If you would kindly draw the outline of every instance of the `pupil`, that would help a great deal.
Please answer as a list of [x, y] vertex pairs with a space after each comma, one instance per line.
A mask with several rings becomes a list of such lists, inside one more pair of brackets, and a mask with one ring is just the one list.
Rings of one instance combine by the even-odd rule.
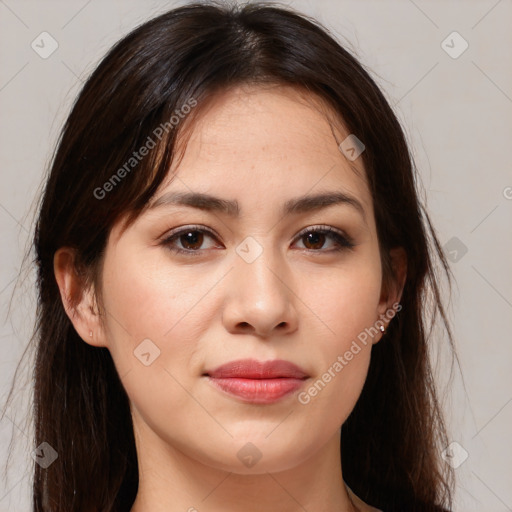
[[186, 237], [185, 240], [184, 246], [188, 248], [197, 248], [195, 247], [187, 247], [193, 245], [191, 246], [199, 245], [200, 247], [202, 240], [202, 234], [197, 231], [192, 231], [187, 233], [182, 237]]
[[[306, 246], [311, 243], [313, 245], [318, 245], [319, 241], [318, 242], [319, 237], [321, 242], [322, 242], [322, 237], [326, 236], [325, 235], [321, 233], [310, 233], [305, 237], [307, 238], [307, 242]], [[320, 243], [320, 248], [323, 244], [324, 243]]]

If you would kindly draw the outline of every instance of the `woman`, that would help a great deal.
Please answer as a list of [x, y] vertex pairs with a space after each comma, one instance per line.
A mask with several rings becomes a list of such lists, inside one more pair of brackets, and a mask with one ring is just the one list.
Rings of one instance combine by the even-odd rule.
[[439, 511], [451, 508], [452, 474], [439, 455], [448, 442], [428, 363], [428, 314], [440, 312], [451, 340], [434, 269], [434, 256], [439, 258], [449, 279], [449, 270], [428, 216], [417, 198], [414, 169], [402, 129], [381, 92], [362, 66], [317, 23], [286, 8], [254, 3], [241, 7], [200, 3], [174, 9], [142, 25], [115, 45], [85, 84], [63, 129], [41, 204], [34, 241], [37, 256], [39, 299], [34, 397], [35, 428], [34, 510], [69, 511], [356, 511]]

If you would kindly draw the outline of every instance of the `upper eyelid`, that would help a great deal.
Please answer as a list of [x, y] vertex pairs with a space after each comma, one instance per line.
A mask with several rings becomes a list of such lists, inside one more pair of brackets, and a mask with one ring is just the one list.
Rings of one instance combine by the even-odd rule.
[[172, 229], [163, 234], [161, 238], [166, 239], [175, 236], [183, 232], [192, 231], [201, 231], [205, 232], [210, 235], [216, 237], [220, 237], [216, 232], [205, 226], [199, 225], [183, 225], [185, 226], [180, 226]]

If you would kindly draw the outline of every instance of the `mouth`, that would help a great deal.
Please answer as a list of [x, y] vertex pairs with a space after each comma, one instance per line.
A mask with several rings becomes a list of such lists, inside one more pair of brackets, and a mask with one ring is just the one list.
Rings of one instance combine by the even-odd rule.
[[213, 370], [207, 371], [203, 374], [216, 389], [249, 403], [270, 404], [282, 399], [302, 387], [305, 380], [309, 377], [304, 370], [289, 361], [281, 360], [266, 361], [262, 362], [252, 359], [246, 359], [229, 362]]

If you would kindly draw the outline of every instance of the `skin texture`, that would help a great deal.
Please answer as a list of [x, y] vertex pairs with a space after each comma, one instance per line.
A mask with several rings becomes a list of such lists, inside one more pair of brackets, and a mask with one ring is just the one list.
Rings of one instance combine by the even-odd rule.
[[[399, 279], [391, 291], [382, 289], [382, 271], [371, 196], [367, 186], [361, 160], [347, 161], [337, 144], [349, 134], [338, 127], [334, 132], [326, 118], [326, 105], [293, 89], [243, 86], [220, 93], [195, 121], [184, 155], [176, 169], [174, 164], [155, 199], [170, 191], [206, 193], [223, 199], [239, 201], [240, 218], [184, 206], [163, 205], [145, 212], [121, 235], [119, 222], [110, 232], [102, 270], [102, 315], [98, 314], [92, 289], [83, 289], [73, 268], [73, 252], [63, 247], [55, 255], [55, 273], [67, 311], [82, 339], [91, 345], [108, 347], [131, 402], [139, 464], [140, 488], [132, 512], [279, 510], [285, 512], [375, 510], [349, 494], [343, 483], [340, 459], [340, 428], [357, 401], [366, 377], [373, 344], [382, 338], [379, 331], [308, 404], [301, 404], [294, 393], [271, 405], [249, 404], [215, 389], [202, 373], [239, 358], [285, 359], [299, 365], [309, 376], [302, 391], [319, 379], [365, 328], [372, 326], [400, 299], [407, 267], [402, 250], [391, 251]], [[323, 191], [346, 192], [363, 204], [365, 218], [350, 205], [338, 204], [319, 210], [283, 216], [280, 211], [286, 200]], [[321, 225], [336, 228], [351, 236], [356, 247], [333, 252], [337, 242], [328, 234], [308, 242], [306, 235], [296, 236], [305, 228]], [[166, 245], [163, 241], [173, 229], [197, 225], [214, 230], [193, 244], [183, 236]], [[134, 356], [134, 350], [147, 338], [161, 351], [148, 367]], [[236, 453], [249, 442], [256, 446], [262, 458], [250, 468], [243, 464]], [[246, 238], [253, 237], [261, 254], [250, 264], [236, 252]], [[191, 255], [174, 254], [169, 247], [200, 249]]]

